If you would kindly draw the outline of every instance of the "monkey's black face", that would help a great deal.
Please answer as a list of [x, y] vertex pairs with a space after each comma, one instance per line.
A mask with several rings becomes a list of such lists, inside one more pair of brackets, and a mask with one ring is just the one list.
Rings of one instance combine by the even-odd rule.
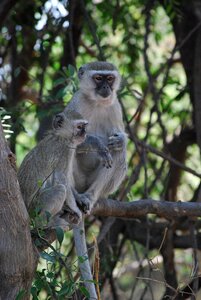
[[95, 92], [100, 95], [100, 96], [104, 98], [108, 98], [112, 93], [113, 89], [113, 85], [115, 80], [115, 78], [114, 74], [112, 74], [106, 73], [108, 74], [101, 73], [97, 73], [92, 76], [92, 78], [94, 82], [96, 87], [95, 88]]
[[84, 141], [86, 137], [86, 128], [88, 124], [88, 122], [86, 121], [82, 121], [78, 122], [75, 126], [74, 133], [75, 138], [77, 143], [81, 143], [84, 142]]

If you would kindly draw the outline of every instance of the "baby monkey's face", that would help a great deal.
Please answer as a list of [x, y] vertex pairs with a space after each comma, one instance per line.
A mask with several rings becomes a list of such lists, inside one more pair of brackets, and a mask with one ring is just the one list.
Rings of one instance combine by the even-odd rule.
[[88, 121], [84, 119], [83, 118], [80, 114], [74, 111], [70, 111], [66, 114], [62, 113], [57, 114], [54, 118], [53, 121], [53, 127], [55, 134], [60, 136], [66, 139], [71, 143], [78, 145], [82, 143], [83, 143], [86, 138], [86, 128], [88, 124]]
[[84, 120], [75, 120], [74, 129], [73, 138], [74, 142], [78, 145], [78, 144], [83, 143], [86, 138], [86, 130], [88, 123], [88, 121]]

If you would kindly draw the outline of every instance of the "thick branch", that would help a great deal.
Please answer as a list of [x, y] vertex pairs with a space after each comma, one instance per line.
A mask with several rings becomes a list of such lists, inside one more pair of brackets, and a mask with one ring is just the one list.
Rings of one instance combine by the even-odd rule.
[[104, 200], [100, 200], [94, 208], [92, 214], [100, 216], [109, 216], [125, 218], [133, 218], [140, 217], [144, 216], [148, 214], [155, 214], [158, 216], [163, 217], [168, 219], [172, 219], [183, 216], [193, 217], [197, 217], [201, 216], [201, 203], [184, 202], [178, 201], [179, 202], [158, 201], [150, 199], [144, 199], [131, 202], [122, 202], [115, 200], [109, 199]]
[[[157, 216], [169, 219], [173, 219], [178, 218], [183, 216], [190, 217], [197, 217], [201, 216], [201, 203], [189, 202], [185, 202], [177, 201], [179, 202], [159, 201], [151, 199], [146, 199], [138, 200], [131, 202], [123, 202], [116, 200], [108, 199], [100, 200], [92, 210], [92, 214], [98, 216], [122, 218], [132, 219], [142, 217], [148, 214], [156, 214]], [[56, 238], [56, 234], [55, 230], [47, 229], [44, 235], [44, 240], [47, 240], [48, 243], [52, 243]], [[37, 247], [39, 251], [47, 248], [47, 244], [41, 241], [41, 245]], [[35, 240], [39, 238], [36, 233], [33, 233], [33, 239]], [[65, 213], [62, 217], [65, 218]]]

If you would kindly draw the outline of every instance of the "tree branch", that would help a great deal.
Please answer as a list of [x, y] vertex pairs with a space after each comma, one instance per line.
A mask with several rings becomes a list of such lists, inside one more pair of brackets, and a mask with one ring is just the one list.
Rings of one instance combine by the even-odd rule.
[[[117, 200], [109, 199], [105, 199], [103, 200], [99, 200], [95, 207], [92, 209], [92, 214], [97, 216], [123, 218], [129, 219], [140, 218], [148, 214], [155, 214], [160, 217], [168, 219], [177, 219], [185, 216], [188, 217], [197, 217], [201, 216], [201, 203], [189, 202], [185, 202], [177, 201], [179, 202], [159, 201], [151, 199], [143, 199], [130, 202], [122, 202]], [[43, 241], [41, 240], [39, 235], [34, 230], [32, 233], [32, 237], [35, 242], [38, 238], [41, 243], [37, 243], [37, 247], [39, 251], [41, 251], [47, 248], [47, 243], [42, 242], [46, 239], [48, 243], [52, 243], [56, 238], [56, 233], [54, 229], [48, 229], [44, 231], [43, 237]], [[179, 244], [184, 242], [186, 247], [186, 242], [182, 241], [178, 241], [178, 247], [183, 247]], [[66, 213], [62, 216], [65, 220]], [[68, 230], [72, 229], [70, 225]], [[139, 232], [139, 228], [137, 231]], [[156, 242], [156, 238], [154, 241]], [[153, 235], [156, 236], [156, 234]]]
[[[170, 155], [163, 152], [142, 141], [135, 138], [135, 144], [136, 142], [138, 146], [141, 146], [145, 148], [152, 153], [157, 155], [175, 165], [187, 172], [188, 172], [193, 175], [199, 178], [201, 178], [201, 174], [190, 168], [186, 166], [180, 162], [176, 159], [170, 156]], [[132, 136], [132, 140], [134, 140], [134, 136]]]
[[155, 214], [160, 217], [163, 217], [168, 219], [172, 219], [184, 216], [191, 217], [197, 217], [201, 216], [201, 203], [185, 202], [180, 201], [176, 202], [163, 201], [159, 201], [151, 199], [146, 199], [138, 200], [130, 202], [123, 202], [115, 200], [109, 199], [99, 200], [95, 207], [92, 209], [92, 214], [99, 216], [110, 216], [124, 218], [135, 218], [144, 216], [148, 214]]

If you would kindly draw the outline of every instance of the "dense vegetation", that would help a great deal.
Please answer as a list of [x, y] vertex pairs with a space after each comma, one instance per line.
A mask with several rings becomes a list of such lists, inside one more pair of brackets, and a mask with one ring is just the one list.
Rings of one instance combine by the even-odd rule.
[[[91, 244], [95, 273], [102, 292], [101, 299], [189, 299], [199, 299], [198, 293], [201, 286], [199, 260], [201, 244], [200, 227], [200, 186], [201, 170], [200, 159], [201, 137], [201, 58], [201, 8], [199, 1], [155, 0], [114, 0], [108, 1], [68, 0], [2, 0], [0, 6], [0, 113], [5, 134], [12, 152], [16, 154], [18, 167], [27, 152], [40, 140], [51, 125], [51, 117], [66, 105], [77, 88], [76, 69], [84, 63], [96, 60], [108, 60], [118, 67], [123, 78], [119, 96], [124, 114], [124, 119], [129, 140], [128, 145], [128, 175], [118, 191], [112, 198], [127, 202], [141, 199], [142, 209], [137, 216], [138, 201], [132, 219], [99, 216], [90, 216], [87, 220], [88, 240]], [[78, 293], [73, 295], [77, 288], [82, 295], [88, 295], [80, 280], [76, 257], [73, 248], [71, 231], [64, 234], [58, 230], [56, 242], [42, 253], [32, 284], [31, 292], [34, 299], [67, 299], [71, 296], [78, 300]], [[161, 207], [149, 210], [152, 199], [160, 202]], [[21, 285], [17, 290], [18, 299], [24, 298], [25, 293]], [[182, 201], [185, 207], [173, 206], [178, 201]], [[0, 259], [2, 247], [6, 246], [0, 243]], [[0, 177], [0, 199], [2, 186]]]

